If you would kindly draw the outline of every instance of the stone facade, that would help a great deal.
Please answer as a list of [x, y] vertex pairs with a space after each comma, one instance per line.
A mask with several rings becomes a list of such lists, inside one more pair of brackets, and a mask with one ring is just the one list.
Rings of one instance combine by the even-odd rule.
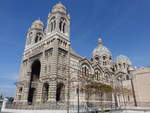
[[[114, 92], [104, 93], [104, 99], [99, 101], [99, 94], [95, 94], [91, 95], [90, 100], [92, 102], [98, 102], [102, 101], [114, 103], [118, 104], [124, 102], [123, 97], [128, 96], [133, 96], [128, 93], [124, 94], [124, 89], [123, 84], [132, 78], [129, 73], [129, 69], [132, 65], [129, 59], [123, 55], [119, 55], [114, 61], [111, 53], [108, 48], [104, 47], [101, 39], [98, 40], [98, 47], [93, 50], [93, 55], [91, 59], [84, 58], [77, 54], [73, 51], [70, 45], [70, 16], [69, 16], [66, 8], [61, 3], [57, 3], [52, 9], [51, 13], [49, 13], [46, 28], [41, 20], [37, 20], [33, 22], [32, 26], [28, 30], [25, 48], [22, 59], [21, 64], [19, 80], [16, 85], [17, 86], [16, 95], [14, 102], [17, 104], [31, 105], [34, 104], [49, 103], [57, 105], [60, 104], [66, 104], [68, 100], [68, 96], [69, 98], [70, 104], [77, 103], [78, 93], [80, 91], [80, 103], [85, 102], [86, 100], [86, 92], [81, 92], [81, 87], [89, 83], [82, 78], [87, 78], [95, 82], [104, 84], [113, 88]], [[126, 101], [130, 101], [127, 98]]]
[[134, 82], [135, 96], [137, 103], [138, 106], [145, 106], [150, 107], [150, 91], [149, 93], [150, 85], [150, 67], [139, 67], [141, 68], [137, 68], [133, 71], [133, 75], [134, 79], [133, 80]]

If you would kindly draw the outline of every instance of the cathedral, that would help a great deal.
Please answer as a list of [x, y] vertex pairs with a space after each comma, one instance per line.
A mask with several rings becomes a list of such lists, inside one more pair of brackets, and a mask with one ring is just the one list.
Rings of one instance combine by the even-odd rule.
[[[69, 106], [78, 104], [83, 105], [88, 102], [93, 105], [98, 106], [103, 102], [104, 106], [115, 104], [117, 107], [134, 101], [132, 89], [132, 75], [130, 71], [132, 64], [128, 57], [123, 55], [119, 55], [114, 59], [109, 49], [103, 45], [102, 39], [98, 39], [97, 47], [93, 49], [92, 56], [90, 59], [81, 56], [74, 52], [75, 51], [71, 48], [70, 37], [70, 17], [65, 6], [61, 3], [57, 3], [52, 9], [48, 16], [47, 23], [46, 27], [41, 20], [35, 20], [32, 24], [27, 33], [25, 48], [22, 57], [20, 69], [20, 74], [18, 82], [16, 84], [16, 94], [14, 102], [16, 107], [19, 106], [19, 108], [30, 108], [34, 105], [35, 109], [39, 109], [56, 108], [66, 107], [69, 102]], [[111, 91], [103, 91], [103, 96], [102, 93], [102, 89], [99, 93], [92, 92], [93, 90], [87, 87], [92, 80], [92, 83], [103, 84], [107, 89], [111, 89]], [[90, 95], [88, 89], [90, 89], [91, 94]], [[101, 95], [103, 97], [104, 98], [100, 99]]]

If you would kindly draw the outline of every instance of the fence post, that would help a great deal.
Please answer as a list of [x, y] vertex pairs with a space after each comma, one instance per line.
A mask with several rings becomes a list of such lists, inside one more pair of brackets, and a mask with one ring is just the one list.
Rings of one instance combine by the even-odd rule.
[[6, 99], [5, 97], [3, 100], [1, 111], [5, 110], [6, 109], [6, 105], [8, 101], [7, 97]]

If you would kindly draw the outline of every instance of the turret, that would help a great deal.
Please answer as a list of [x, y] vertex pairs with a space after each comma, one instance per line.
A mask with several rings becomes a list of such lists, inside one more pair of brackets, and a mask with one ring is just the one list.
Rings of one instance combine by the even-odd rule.
[[132, 64], [129, 58], [128, 57], [123, 55], [120, 55], [116, 57], [116, 59], [114, 67], [116, 73], [124, 73], [125, 76], [122, 77], [126, 80], [130, 79], [129, 78], [129, 72], [128, 74], [129, 70], [129, 69], [132, 65]]
[[47, 27], [47, 32], [48, 36], [50, 33], [51, 35], [57, 33], [64, 36], [64, 38], [69, 39], [70, 25], [70, 17], [67, 13], [67, 11], [64, 5], [61, 4], [63, 3], [59, 3], [57, 4], [53, 7], [51, 12], [48, 16]]
[[34, 43], [38, 43], [40, 41], [44, 38], [44, 25], [42, 21], [40, 20], [35, 20], [32, 24], [28, 31], [27, 35], [26, 44], [26, 48], [34, 44]]

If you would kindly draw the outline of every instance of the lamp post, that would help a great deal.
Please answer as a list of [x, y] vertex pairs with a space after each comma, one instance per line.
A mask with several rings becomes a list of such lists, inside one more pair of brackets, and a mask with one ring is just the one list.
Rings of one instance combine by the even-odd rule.
[[132, 93], [133, 93], [134, 104], [137, 108], [137, 104], [135, 92], [133, 80], [133, 74], [131, 73], [135, 70], [131, 65], [129, 68], [129, 73], [131, 76], [130, 80], [131, 80]]

